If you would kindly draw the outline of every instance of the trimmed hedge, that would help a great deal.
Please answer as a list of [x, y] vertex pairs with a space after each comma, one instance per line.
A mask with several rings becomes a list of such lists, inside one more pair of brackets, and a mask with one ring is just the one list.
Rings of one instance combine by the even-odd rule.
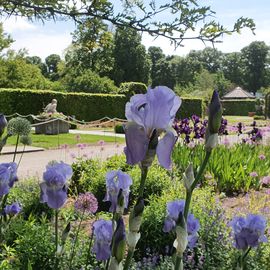
[[223, 100], [221, 101], [223, 108], [223, 115], [231, 115], [244, 116], [248, 116], [248, 113], [251, 112], [255, 112], [255, 108], [256, 100], [254, 99], [250, 99], [244, 100], [240, 99], [236, 99], [234, 100]]
[[0, 111], [7, 115], [17, 112], [23, 115], [32, 114], [36, 115], [42, 112], [44, 107], [54, 98], [57, 99], [58, 103], [57, 110], [67, 115], [74, 115], [79, 120], [91, 121], [99, 119], [105, 116], [112, 117], [125, 118], [125, 109], [126, 97], [123, 95], [99, 94], [81, 93], [65, 93], [43, 90], [32, 90], [10, 89], [0, 89]]
[[205, 107], [205, 103], [203, 99], [195, 98], [180, 98], [182, 99], [182, 102], [181, 106], [176, 115], [176, 117], [182, 119], [186, 117], [190, 117], [194, 114], [200, 116], [198, 117], [202, 117], [204, 115]]
[[125, 96], [130, 97], [134, 95], [135, 94], [145, 94], [147, 91], [147, 87], [144, 83], [136, 82], [125, 82], [120, 84], [119, 93], [122, 94], [127, 95]]
[[[54, 98], [57, 99], [58, 103], [57, 110], [67, 115], [74, 115], [79, 120], [91, 121], [99, 119], [106, 116], [112, 118], [116, 117], [121, 118], [125, 118], [125, 105], [129, 98], [123, 95], [100, 94], [84, 93], [66, 93], [44, 90], [33, 90], [11, 89], [0, 89], [0, 111], [7, 115], [12, 114], [16, 112], [23, 115], [32, 114], [37, 115], [42, 112], [44, 107]], [[193, 113], [201, 117], [204, 111], [204, 103], [202, 99], [198, 99], [182, 98], [182, 104], [177, 114], [178, 118], [190, 117]]]

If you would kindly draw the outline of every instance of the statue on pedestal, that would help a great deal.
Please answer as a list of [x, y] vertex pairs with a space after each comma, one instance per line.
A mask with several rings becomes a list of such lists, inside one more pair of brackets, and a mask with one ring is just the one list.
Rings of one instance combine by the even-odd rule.
[[45, 107], [44, 112], [47, 113], [52, 113], [52, 114], [57, 112], [56, 107], [57, 109], [57, 101], [56, 99], [52, 99], [51, 103], [50, 103]]

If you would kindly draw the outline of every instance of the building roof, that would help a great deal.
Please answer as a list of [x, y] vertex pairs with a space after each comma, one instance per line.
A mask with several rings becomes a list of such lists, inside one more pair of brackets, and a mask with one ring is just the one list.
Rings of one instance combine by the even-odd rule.
[[256, 97], [253, 94], [244, 90], [240, 87], [237, 87], [231, 91], [225, 95], [224, 94], [223, 99], [253, 99]]

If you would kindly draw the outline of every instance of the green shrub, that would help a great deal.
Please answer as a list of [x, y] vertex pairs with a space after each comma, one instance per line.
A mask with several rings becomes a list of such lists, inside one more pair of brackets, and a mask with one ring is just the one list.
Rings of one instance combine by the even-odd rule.
[[15, 260], [15, 266], [11, 269], [29, 269], [28, 266], [30, 263], [33, 269], [54, 269], [54, 256], [55, 250], [52, 231], [51, 228], [51, 224], [44, 219], [38, 221], [32, 216], [30, 216], [28, 221], [17, 218], [12, 220], [10, 227], [5, 237], [8, 245], [13, 245], [16, 253]]
[[182, 103], [176, 115], [176, 118], [180, 118], [181, 119], [186, 117], [190, 117], [194, 114], [200, 116], [198, 117], [202, 117], [204, 114], [205, 108], [205, 104], [203, 99], [195, 98], [180, 98], [182, 99]]
[[143, 83], [137, 82], [123, 82], [125, 83], [121, 83], [119, 91], [119, 93], [126, 95], [128, 97], [130, 97], [135, 94], [145, 94], [147, 90], [147, 86]]
[[246, 100], [237, 99], [233, 100], [222, 100], [223, 114], [224, 115], [229, 115], [248, 116], [249, 111], [250, 112], [255, 112], [255, 108], [256, 100], [250, 99]]
[[8, 198], [8, 203], [19, 202], [22, 207], [22, 213], [24, 218], [27, 219], [30, 215], [34, 215], [36, 217], [40, 217], [44, 214], [46, 214], [47, 218], [51, 218], [53, 211], [52, 209], [48, 207], [46, 203], [41, 203], [40, 200], [40, 187], [39, 187], [37, 179], [32, 178], [34, 179], [29, 178], [31, 179], [26, 179], [20, 182], [17, 182], [14, 186], [10, 191]]
[[115, 133], [122, 134], [126, 133], [125, 132], [124, 129], [123, 124], [118, 124], [116, 125], [115, 125], [114, 129]]
[[54, 98], [58, 100], [58, 105], [57, 110], [67, 115], [73, 115], [80, 120], [90, 121], [99, 119], [107, 116], [111, 118], [117, 117], [120, 118], [124, 118], [125, 105], [127, 98], [123, 95], [98, 94], [78, 93], [65, 93], [42, 90], [36, 91], [32, 90], [12, 89], [0, 89], [0, 111], [7, 115], [17, 112], [23, 115], [32, 114], [38, 114], [42, 112], [44, 107]]
[[256, 115], [252, 118], [255, 120], [265, 120], [265, 116], [261, 115]]

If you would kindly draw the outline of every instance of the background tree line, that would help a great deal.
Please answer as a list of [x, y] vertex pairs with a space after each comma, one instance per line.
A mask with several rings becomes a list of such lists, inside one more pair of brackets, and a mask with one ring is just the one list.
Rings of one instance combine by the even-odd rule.
[[72, 34], [72, 43], [66, 50], [64, 60], [55, 54], [49, 55], [44, 62], [37, 56], [28, 56], [25, 50], [15, 52], [9, 49], [13, 41], [11, 37], [5, 34], [1, 24], [0, 31], [0, 49], [1, 53], [0, 78], [0, 87], [7, 88], [48, 89], [61, 91], [117, 93], [122, 82], [128, 82], [132, 81], [145, 83], [147, 85], [166, 85], [182, 95], [207, 96], [214, 87], [219, 89], [221, 96], [235, 86], [238, 85], [252, 92], [263, 91], [270, 86], [270, 68], [269, 47], [264, 42], [256, 41], [245, 47], [240, 52], [228, 53], [223, 53], [214, 48], [208, 47], [202, 50], [191, 50], [188, 55], [182, 57], [174, 55], [170, 56], [165, 55], [161, 48], [152, 46], [147, 49], [141, 43], [141, 36], [135, 29], [124, 27], [112, 28], [97, 18], [89, 20], [85, 19]]

